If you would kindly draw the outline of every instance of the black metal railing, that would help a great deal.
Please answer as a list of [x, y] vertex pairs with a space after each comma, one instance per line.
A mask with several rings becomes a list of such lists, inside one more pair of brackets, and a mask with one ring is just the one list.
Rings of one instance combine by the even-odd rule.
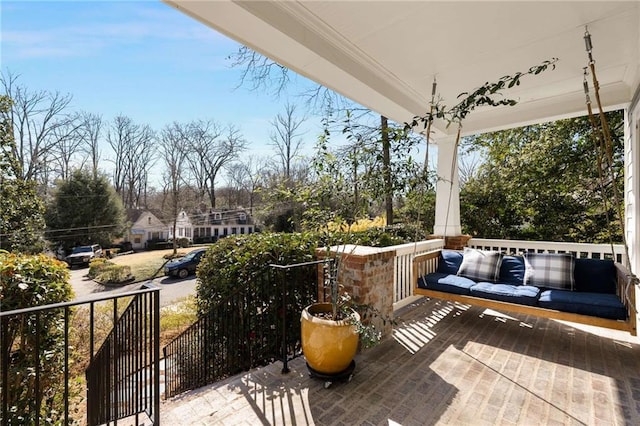
[[159, 366], [160, 353], [159, 346], [160, 318], [159, 292], [136, 293], [124, 311], [118, 318], [118, 299], [113, 300], [113, 319], [115, 325], [97, 352], [92, 357], [86, 372], [87, 386], [89, 390], [87, 397], [87, 418], [90, 425], [103, 424], [144, 413], [156, 424], [159, 418], [160, 371]]
[[[87, 375], [86, 397], [87, 409], [87, 425], [106, 423], [122, 416], [131, 416], [143, 414], [155, 424], [159, 423], [160, 384], [159, 377], [159, 288], [145, 285], [139, 290], [83, 301], [68, 302], [10, 311], [0, 313], [0, 424], [68, 424], [81, 422], [72, 406], [82, 400], [82, 395], [76, 395], [80, 372], [75, 365], [83, 363], [79, 353], [85, 350], [91, 359]], [[94, 341], [98, 338], [95, 323], [95, 307], [113, 303], [113, 323], [116, 324], [102, 348], [94, 356]], [[88, 330], [76, 330], [71, 318], [82, 314], [87, 306], [89, 311]], [[71, 332], [88, 334], [82, 343], [88, 345], [89, 349], [71, 346]], [[122, 315], [118, 315], [118, 301], [131, 298], [130, 304]], [[18, 333], [32, 340], [26, 345], [16, 339]], [[89, 413], [110, 413], [106, 417]], [[111, 357], [102, 355], [110, 351]]]
[[286, 266], [274, 265], [257, 278], [245, 283], [238, 283], [236, 292], [215, 304], [210, 311], [176, 338], [164, 348], [165, 372], [165, 397], [169, 398], [183, 392], [215, 382], [231, 375], [279, 360], [283, 362], [283, 373], [288, 371], [287, 362], [301, 353], [300, 336], [300, 314], [303, 308], [317, 300], [318, 291], [318, 278], [322, 276], [319, 267], [325, 261], [315, 261]]

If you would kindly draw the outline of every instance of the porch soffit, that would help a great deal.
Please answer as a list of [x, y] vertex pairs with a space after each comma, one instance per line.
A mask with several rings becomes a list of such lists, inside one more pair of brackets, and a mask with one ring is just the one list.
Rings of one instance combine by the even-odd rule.
[[[373, 2], [351, 1], [164, 1], [209, 26], [303, 75], [399, 123], [408, 121], [427, 110], [435, 75], [443, 105], [453, 106], [459, 93], [472, 90], [486, 82], [527, 69], [553, 57], [559, 58], [557, 69], [523, 80], [520, 86], [505, 92], [506, 96], [520, 100], [516, 107], [477, 109], [464, 122], [465, 134], [476, 133], [585, 113], [585, 103], [582, 89], [583, 71], [587, 61], [583, 37], [586, 24], [591, 33], [602, 100], [608, 109], [630, 103], [640, 78], [640, 3], [636, 1], [495, 2], [475, 1], [379, 1]], [[436, 137], [450, 134], [455, 130], [437, 122]]]

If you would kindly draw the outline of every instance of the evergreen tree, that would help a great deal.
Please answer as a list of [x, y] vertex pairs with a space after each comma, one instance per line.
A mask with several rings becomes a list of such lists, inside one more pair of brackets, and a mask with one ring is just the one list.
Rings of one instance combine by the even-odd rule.
[[43, 251], [45, 246], [43, 236], [45, 226], [44, 215], [44, 205], [37, 195], [35, 182], [22, 179], [22, 172], [20, 162], [14, 157], [15, 143], [12, 124], [7, 113], [11, 107], [11, 100], [8, 96], [0, 96], [0, 158], [0, 248], [11, 252], [34, 253]]
[[49, 235], [49, 239], [66, 249], [79, 245], [100, 244], [107, 247], [111, 245], [116, 238], [122, 236], [125, 222], [124, 209], [120, 198], [104, 176], [95, 177], [92, 173], [82, 170], [76, 170], [68, 181], [59, 181], [52, 202], [48, 207], [46, 216]]

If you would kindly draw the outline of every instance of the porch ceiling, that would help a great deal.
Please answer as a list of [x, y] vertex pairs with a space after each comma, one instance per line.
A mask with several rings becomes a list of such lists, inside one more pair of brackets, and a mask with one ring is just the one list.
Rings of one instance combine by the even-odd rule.
[[[584, 113], [585, 105], [582, 82], [587, 59], [583, 37], [586, 24], [592, 37], [602, 100], [608, 109], [631, 102], [640, 79], [640, 3], [636, 1], [551, 1], [541, 2], [513, 1], [507, 2], [467, 1], [197, 1], [163, 0], [181, 11], [297, 72], [397, 122], [405, 122], [427, 110], [434, 76], [444, 105], [453, 106], [459, 93], [473, 90], [486, 82], [527, 69], [553, 57], [560, 58], [556, 69], [522, 81], [522, 85], [505, 93], [519, 100], [516, 107], [487, 108], [474, 111], [464, 123], [464, 133], [469, 134]], [[435, 136], [443, 136], [456, 130], [438, 122]]]

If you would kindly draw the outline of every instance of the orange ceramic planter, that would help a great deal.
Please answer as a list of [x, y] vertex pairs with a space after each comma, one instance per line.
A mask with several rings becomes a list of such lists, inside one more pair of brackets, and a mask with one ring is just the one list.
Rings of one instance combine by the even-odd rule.
[[[343, 321], [334, 321], [322, 319], [314, 316], [313, 312], [331, 312], [331, 303], [317, 303], [309, 306], [303, 310], [301, 317], [301, 336], [302, 348], [306, 361], [313, 370], [326, 374], [332, 374], [341, 372], [347, 369], [356, 354], [359, 337], [354, 326]], [[354, 311], [357, 321], [360, 316]]]

